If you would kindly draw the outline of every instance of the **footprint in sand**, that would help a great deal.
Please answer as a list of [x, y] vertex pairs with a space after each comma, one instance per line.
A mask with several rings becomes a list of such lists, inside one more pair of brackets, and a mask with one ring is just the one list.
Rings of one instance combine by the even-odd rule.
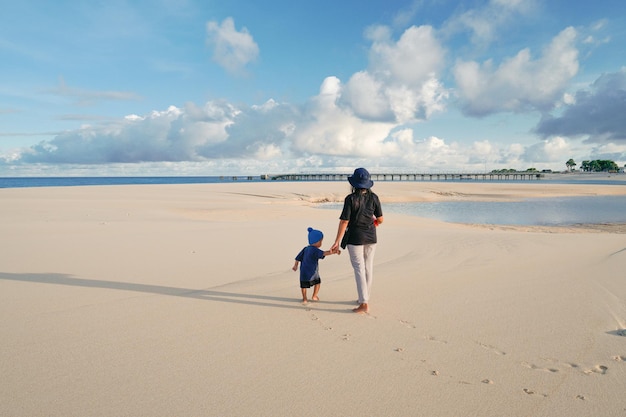
[[521, 365], [530, 369], [536, 370], [547, 371], [545, 372], [555, 373], [559, 372], [559, 370], [554, 368], [548, 368], [542, 367], [532, 364], [526, 362], [522, 362]]
[[401, 323], [407, 327], [407, 328], [411, 328], [415, 329], [416, 327], [417, 326], [408, 321], [404, 320], [399, 320], [400, 322]]
[[587, 370], [584, 371], [585, 374], [590, 375], [596, 373], [594, 374], [599, 374], [604, 375], [607, 373], [608, 369], [608, 367], [601, 365], [596, 365], [594, 368]]
[[618, 355], [614, 356], [613, 355], [613, 360], [619, 362], [626, 362], [626, 356]]
[[445, 344], [449, 343], [447, 341], [438, 339], [432, 336], [426, 336], [425, 339], [429, 341], [439, 343]]
[[539, 395], [545, 398], [546, 397], [548, 397], [548, 395], [546, 394], [537, 393], [537, 392], [531, 389], [525, 388], [523, 390], [526, 394], [531, 395]]
[[477, 344], [485, 349], [490, 350], [499, 355], [503, 355], [502, 356], [506, 355], [506, 352], [503, 351], [494, 346], [478, 342], [476, 342]]
[[481, 381], [482, 383], [487, 384], [493, 384], [493, 381], [489, 379], [485, 379]]

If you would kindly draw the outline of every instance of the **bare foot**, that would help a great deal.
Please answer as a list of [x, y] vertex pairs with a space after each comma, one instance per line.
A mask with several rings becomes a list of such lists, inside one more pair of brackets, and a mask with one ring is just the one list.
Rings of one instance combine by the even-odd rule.
[[369, 310], [368, 305], [369, 304], [363, 303], [356, 308], [352, 310], [353, 312], [358, 313], [368, 313]]
[[317, 296], [313, 296], [312, 299], [312, 301], [316, 302], [319, 301], [319, 297]]
[[304, 298], [306, 299], [302, 299], [302, 304], [308, 304], [308, 299]]

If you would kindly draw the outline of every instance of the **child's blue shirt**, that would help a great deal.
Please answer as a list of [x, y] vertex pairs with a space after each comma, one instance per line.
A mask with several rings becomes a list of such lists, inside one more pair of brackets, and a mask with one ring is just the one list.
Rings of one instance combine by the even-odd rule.
[[300, 262], [300, 281], [310, 281], [319, 278], [319, 268], [318, 261], [325, 258], [324, 251], [314, 246], [309, 245], [302, 249], [295, 259]]

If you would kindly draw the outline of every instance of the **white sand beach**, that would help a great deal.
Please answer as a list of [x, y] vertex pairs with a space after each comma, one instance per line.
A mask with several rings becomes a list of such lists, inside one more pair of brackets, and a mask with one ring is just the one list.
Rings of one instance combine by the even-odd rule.
[[[340, 212], [315, 207], [319, 201], [342, 201], [349, 188], [347, 182], [244, 182], [219, 184], [114, 186], [0, 189], [0, 416], [22, 417], [55, 416], [298, 416], [553, 417], [626, 416], [626, 230], [625, 226], [554, 227], [506, 227], [456, 224], [385, 212], [385, 223], [379, 228], [374, 283], [369, 315], [354, 314], [356, 291], [348, 254], [332, 255], [319, 262], [322, 281], [319, 303], [301, 304], [297, 273], [291, 270], [294, 257], [305, 244], [309, 225], [326, 233], [322, 250], [333, 244]], [[531, 197], [626, 194], [626, 187], [588, 184], [494, 183], [377, 182], [373, 188], [384, 205], [391, 202], [466, 199], [493, 201]]]

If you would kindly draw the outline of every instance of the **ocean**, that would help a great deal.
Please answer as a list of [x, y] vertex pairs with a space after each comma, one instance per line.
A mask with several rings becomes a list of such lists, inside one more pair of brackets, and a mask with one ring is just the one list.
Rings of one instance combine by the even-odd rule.
[[118, 185], [168, 184], [189, 184], [206, 183], [237, 182], [242, 181], [251, 182], [255, 182], [263, 181], [260, 176], [165, 176], [143, 177], [139, 176], [137, 177], [0, 177], [0, 188], [50, 187], [81, 186]]

